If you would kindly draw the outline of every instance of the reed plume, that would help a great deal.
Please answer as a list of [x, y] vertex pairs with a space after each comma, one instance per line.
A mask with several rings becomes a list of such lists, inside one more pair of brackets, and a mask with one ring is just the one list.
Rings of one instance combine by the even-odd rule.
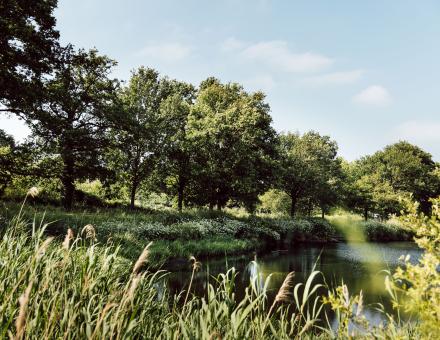
[[85, 225], [81, 231], [81, 235], [82, 237], [85, 233], [85, 238], [87, 239], [91, 239], [95, 241], [96, 241], [96, 230], [94, 226], [90, 224]]
[[280, 288], [268, 313], [268, 318], [269, 318], [271, 314], [277, 303], [288, 302], [292, 300], [293, 298], [293, 294], [291, 291], [293, 285], [295, 274], [293, 271], [289, 273], [288, 274], [284, 280], [282, 285]]
[[136, 262], [133, 268], [133, 274], [138, 274], [142, 268], [144, 264], [145, 263], [147, 262], [149, 254], [149, 248], [152, 244], [152, 242], [150, 242], [144, 249], [143, 251]]
[[20, 307], [18, 316], [16, 320], [16, 339], [20, 339], [23, 338], [24, 331], [25, 331], [26, 320], [27, 308], [28, 310], [29, 297], [32, 287], [33, 284], [31, 280], [24, 293], [18, 299]]
[[68, 250], [70, 246], [70, 241], [74, 239], [74, 234], [72, 229], [70, 228], [68, 228], [68, 230], [66, 234], [65, 238], [62, 244], [63, 249]]

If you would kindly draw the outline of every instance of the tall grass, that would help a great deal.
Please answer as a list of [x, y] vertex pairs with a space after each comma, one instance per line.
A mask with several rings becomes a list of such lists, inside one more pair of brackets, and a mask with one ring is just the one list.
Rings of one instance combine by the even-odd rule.
[[[0, 231], [0, 338], [23, 339], [27, 338], [104, 339], [270, 339], [315, 338], [416, 338], [420, 336], [418, 325], [404, 323], [388, 315], [388, 323], [379, 327], [370, 326], [363, 313], [362, 294], [350, 295], [347, 286], [342, 286], [329, 293], [325, 285], [316, 282], [319, 272], [313, 271], [304, 284], [295, 282], [294, 272], [288, 275], [273, 301], [268, 299], [270, 275], [261, 287], [258, 274], [247, 288], [244, 297], [238, 301], [235, 294], [236, 273], [234, 268], [208, 283], [205, 297], [193, 296], [191, 279], [186, 290], [172, 295], [167, 290], [164, 283], [167, 273], [163, 271], [150, 272], [149, 267], [152, 246], [149, 242], [132, 262], [121, 255], [121, 246], [97, 243], [100, 231], [90, 224], [74, 232], [71, 228], [60, 238], [47, 237], [47, 224], [37, 223], [36, 219], [30, 224], [23, 219], [22, 211]], [[337, 315], [337, 324], [331, 326], [325, 304]], [[395, 292], [403, 287], [392, 286], [388, 281], [388, 287], [393, 299], [397, 296]], [[193, 258], [193, 277], [201, 263]], [[429, 287], [437, 295], [437, 287]], [[429, 275], [436, 275], [434, 268]]]
[[[44, 236], [46, 225], [39, 227], [35, 223], [28, 227], [22, 219], [16, 219], [2, 233], [0, 247], [0, 338], [108, 338], [192, 338], [196, 339], [227, 338], [241, 339], [248, 338], [288, 338], [307, 331], [313, 332], [315, 323], [319, 318], [320, 309], [306, 312], [305, 303], [317, 291], [312, 285], [312, 277], [306, 284], [302, 299], [297, 300], [297, 305], [284, 306], [290, 297], [293, 302], [292, 279], [282, 287], [269, 314], [267, 294], [268, 280], [262, 290], [253, 281], [246, 291], [245, 297], [240, 301], [235, 300], [234, 283], [236, 274], [234, 268], [220, 276], [208, 286], [206, 298], [199, 298], [192, 295], [190, 282], [187, 291], [171, 296], [163, 286], [163, 278], [167, 275], [164, 271], [148, 272], [149, 243], [134, 263], [119, 257], [120, 248], [109, 246], [101, 246], [95, 243], [95, 231], [88, 225], [81, 234], [74, 236], [71, 230], [66, 234], [63, 242]], [[193, 259], [194, 273], [200, 264], [197, 260]], [[299, 292], [299, 283], [295, 289], [295, 295]]]

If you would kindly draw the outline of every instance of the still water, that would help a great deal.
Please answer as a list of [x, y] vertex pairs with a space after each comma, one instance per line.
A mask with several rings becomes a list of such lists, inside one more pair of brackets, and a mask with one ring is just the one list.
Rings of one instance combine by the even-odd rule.
[[[262, 283], [271, 274], [269, 299], [275, 295], [288, 272], [295, 271], [295, 284], [299, 282], [305, 282], [314, 267], [323, 274], [328, 285], [334, 287], [344, 282], [348, 287], [351, 294], [357, 294], [362, 290], [364, 295], [365, 307], [365, 314], [372, 324], [379, 324], [384, 318], [383, 314], [376, 310], [377, 303], [383, 304], [387, 312], [393, 313], [385, 287], [384, 282], [385, 275], [384, 270], [394, 270], [399, 263], [399, 256], [409, 254], [412, 261], [417, 261], [421, 254], [421, 250], [413, 243], [407, 242], [394, 242], [390, 243], [340, 243], [323, 245], [299, 244], [287, 250], [278, 250], [260, 255], [256, 254], [250, 254], [246, 256], [218, 259], [202, 260], [202, 269], [196, 275], [193, 284], [193, 292], [200, 296], [205, 294], [208, 280], [213, 283], [212, 277], [226, 272], [228, 268], [234, 267], [238, 273], [236, 291], [236, 295], [238, 299], [243, 295], [251, 277], [258, 275], [258, 281]], [[168, 268], [171, 272], [167, 279], [167, 284], [171, 291], [180, 291], [187, 288], [191, 274], [191, 269], [189, 263], [175, 263]], [[322, 283], [324, 278], [318, 278], [315, 283]]]

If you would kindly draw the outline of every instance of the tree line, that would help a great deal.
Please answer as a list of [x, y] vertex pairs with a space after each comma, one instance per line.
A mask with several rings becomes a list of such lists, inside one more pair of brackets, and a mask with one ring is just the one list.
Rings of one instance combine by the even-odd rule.
[[272, 190], [289, 198], [289, 211], [292, 216], [298, 213], [309, 214], [318, 209], [324, 214], [337, 204], [361, 213], [367, 218], [373, 213], [383, 217], [400, 211], [402, 197], [412, 197], [419, 202], [422, 210], [428, 212], [431, 198], [440, 195], [440, 177], [439, 164], [434, 162], [430, 154], [407, 142], [401, 142], [388, 146], [372, 155], [350, 163], [337, 156], [338, 147], [335, 141], [314, 131], [303, 133], [277, 133], [272, 126], [270, 108], [262, 92], [248, 92], [238, 83], [224, 83], [211, 76], [196, 86], [163, 76], [151, 68], [141, 67], [133, 71], [127, 83], [111, 77], [111, 73], [117, 62], [93, 49], [87, 50], [61, 45], [53, 14], [57, 1], [42, 1], [6, 0], [0, 6], [0, 110], [6, 114], [16, 115], [25, 121], [32, 133], [25, 142], [18, 143], [0, 129], [0, 195], [19, 177], [43, 178], [53, 182], [55, 190], [61, 190], [63, 207], [71, 210], [79, 193], [76, 185], [82, 181], [99, 179], [103, 183], [106, 198], [128, 197], [132, 209], [141, 190], [161, 192], [176, 198], [176, 205], [180, 212], [184, 206], [203, 206], [220, 209], [229, 206], [241, 206], [254, 213], [262, 194]]

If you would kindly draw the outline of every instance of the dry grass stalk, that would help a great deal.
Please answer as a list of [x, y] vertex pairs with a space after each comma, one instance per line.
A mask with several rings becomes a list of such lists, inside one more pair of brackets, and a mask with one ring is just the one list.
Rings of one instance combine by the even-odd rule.
[[192, 261], [192, 268], [195, 272], [196, 271], [200, 270], [202, 265], [201, 262], [197, 261], [195, 257], [193, 256], [191, 256], [189, 260], [190, 260], [191, 263]]
[[200, 270], [201, 266], [201, 262], [197, 261], [195, 257], [193, 256], [192, 255], [189, 259], [192, 264], [192, 273], [189, 285], [185, 298], [184, 302], [184, 306], [186, 305], [189, 295], [192, 285], [195, 274], [196, 271]]
[[149, 254], [149, 248], [152, 244], [152, 242], [150, 242], [144, 249], [143, 251], [136, 262], [133, 268], [133, 274], [138, 274], [142, 268], [144, 264], [145, 263], [147, 262]]
[[72, 229], [70, 228], [68, 228], [68, 230], [66, 234], [65, 238], [62, 245], [63, 249], [68, 250], [70, 246], [70, 241], [74, 239], [74, 234]]
[[28, 310], [29, 297], [32, 287], [33, 284], [31, 280], [24, 293], [18, 299], [20, 307], [18, 316], [16, 320], [16, 339], [21, 339], [23, 336], [25, 330], [26, 320], [27, 308]]

